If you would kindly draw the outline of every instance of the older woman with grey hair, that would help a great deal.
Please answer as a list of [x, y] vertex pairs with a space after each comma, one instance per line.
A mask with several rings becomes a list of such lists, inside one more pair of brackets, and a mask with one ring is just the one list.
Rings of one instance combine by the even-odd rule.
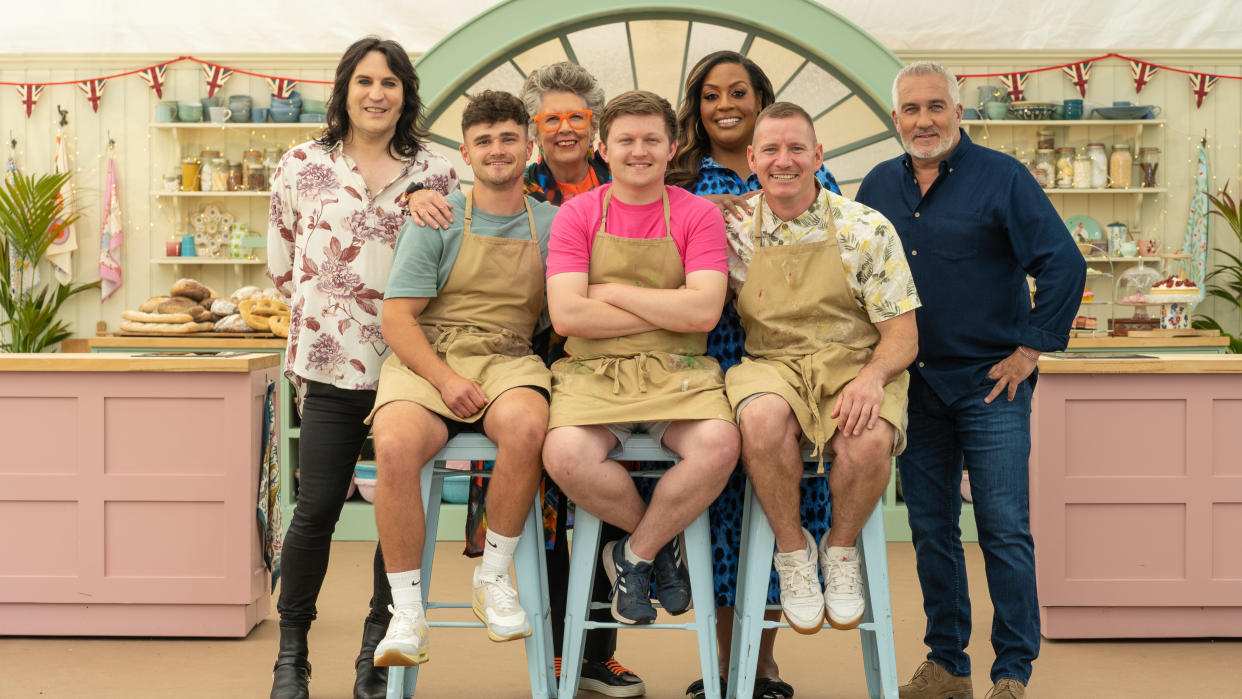
[[[574, 196], [611, 181], [607, 164], [594, 148], [599, 116], [605, 102], [604, 91], [592, 74], [581, 66], [567, 61], [548, 65], [531, 72], [524, 82], [520, 96], [530, 117], [530, 134], [539, 147], [540, 157], [525, 170], [525, 193], [535, 199], [559, 206]], [[410, 193], [409, 213], [418, 223], [435, 228], [447, 226], [451, 221], [451, 207], [435, 191], [424, 190]]]

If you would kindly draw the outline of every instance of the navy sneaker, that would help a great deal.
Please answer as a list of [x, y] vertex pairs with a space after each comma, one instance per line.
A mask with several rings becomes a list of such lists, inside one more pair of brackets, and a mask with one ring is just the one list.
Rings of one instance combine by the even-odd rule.
[[650, 600], [649, 595], [653, 565], [642, 562], [633, 565], [627, 561], [624, 554], [625, 543], [630, 539], [628, 535], [619, 540], [607, 543], [602, 549], [602, 560], [605, 571], [613, 587], [611, 595], [612, 602], [611, 609], [612, 615], [618, 622], [626, 624], [651, 624], [656, 618], [655, 610]]
[[653, 561], [654, 579], [654, 595], [664, 609], [672, 615], [680, 615], [692, 608], [692, 598], [690, 582], [679, 535], [659, 550]]

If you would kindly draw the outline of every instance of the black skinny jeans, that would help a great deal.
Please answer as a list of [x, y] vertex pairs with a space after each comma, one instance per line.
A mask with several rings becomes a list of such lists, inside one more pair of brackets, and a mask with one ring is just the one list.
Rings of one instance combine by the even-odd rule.
[[[281, 627], [308, 629], [317, 615], [316, 602], [328, 567], [332, 535], [344, 504], [351, 476], [370, 427], [363, 422], [374, 405], [375, 391], [343, 389], [319, 382], [309, 382], [302, 408], [301, 436], [298, 444], [299, 458], [298, 497], [292, 520], [284, 540], [281, 562], [281, 588], [277, 606]], [[391, 592], [380, 548], [377, 543], [373, 566], [373, 589], [367, 621], [386, 626], [390, 619]]]

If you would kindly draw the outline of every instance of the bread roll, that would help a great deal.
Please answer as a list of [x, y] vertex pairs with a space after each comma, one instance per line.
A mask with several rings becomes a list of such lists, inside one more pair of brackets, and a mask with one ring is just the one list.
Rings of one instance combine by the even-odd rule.
[[192, 309], [200, 306], [199, 302], [188, 297], [182, 296], [173, 296], [158, 305], [155, 312], [162, 313], [193, 313]]
[[[201, 324], [193, 322], [175, 323], [125, 321], [120, 324], [121, 331], [135, 332], [169, 334], [185, 334], [197, 332], [204, 329]], [[204, 324], [209, 326], [205, 329], [210, 329], [210, 324]]]
[[222, 317], [238, 313], [239, 311], [237, 304], [230, 300], [224, 299], [216, 299], [212, 301], [210, 308], [211, 312]]
[[230, 333], [243, 332], [255, 332], [245, 321], [240, 314], [232, 314], [221, 319], [214, 324], [214, 330], [217, 332], [226, 332]]

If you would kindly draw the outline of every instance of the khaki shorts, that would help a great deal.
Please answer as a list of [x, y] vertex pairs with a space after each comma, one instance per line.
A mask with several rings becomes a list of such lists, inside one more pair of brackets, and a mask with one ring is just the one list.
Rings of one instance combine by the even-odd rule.
[[644, 422], [612, 423], [597, 425], [606, 429], [617, 438], [618, 443], [607, 455], [608, 459], [617, 459], [621, 454], [628, 439], [636, 433], [646, 433], [659, 443], [663, 444], [662, 440], [665, 432], [671, 424], [671, 421], [658, 421], [654, 422]]

